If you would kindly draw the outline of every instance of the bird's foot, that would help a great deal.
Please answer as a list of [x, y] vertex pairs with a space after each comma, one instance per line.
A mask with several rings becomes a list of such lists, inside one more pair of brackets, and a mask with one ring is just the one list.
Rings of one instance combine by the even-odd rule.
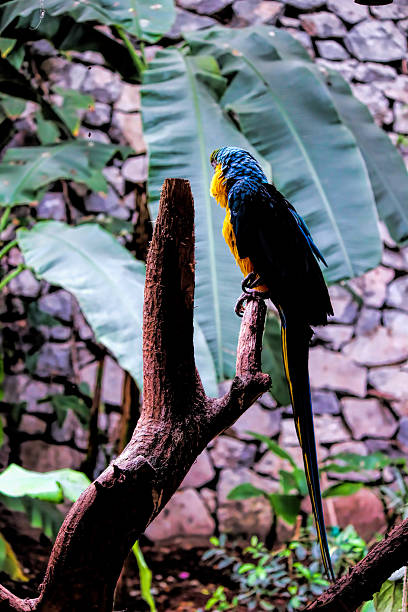
[[235, 306], [235, 312], [237, 316], [242, 317], [245, 309], [245, 302], [247, 303], [251, 300], [264, 300], [270, 298], [269, 291], [262, 292], [264, 291], [247, 290], [242, 293], [237, 302]]
[[247, 294], [249, 295], [251, 294], [253, 289], [257, 287], [261, 287], [263, 285], [263, 281], [261, 276], [259, 276], [254, 272], [250, 272], [245, 278], [242, 283], [242, 291]]

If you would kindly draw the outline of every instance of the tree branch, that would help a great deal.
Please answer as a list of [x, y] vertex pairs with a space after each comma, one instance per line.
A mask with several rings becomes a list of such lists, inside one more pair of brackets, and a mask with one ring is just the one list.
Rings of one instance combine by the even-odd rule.
[[379, 591], [382, 585], [393, 572], [408, 564], [408, 518], [396, 527], [380, 542], [374, 545], [364, 559], [349, 570], [348, 574], [339, 579], [325, 592], [305, 608], [308, 612], [317, 610], [327, 612], [353, 612], [363, 603], [370, 600], [375, 592]]
[[[239, 417], [270, 385], [270, 377], [260, 372], [260, 359], [266, 308], [263, 302], [251, 302], [245, 310], [239, 340], [237, 360], [237, 374], [228, 393], [220, 399], [206, 398], [194, 361], [193, 333], [194, 285], [194, 208], [189, 182], [178, 179], [168, 179], [164, 183], [158, 216], [147, 261], [144, 313], [144, 402], [141, 414], [131, 440], [124, 450], [84, 492], [68, 513], [57, 537], [38, 599], [21, 601], [3, 588], [0, 592], [0, 610], [40, 610], [44, 612], [74, 612], [89, 611], [108, 612], [112, 610], [114, 589], [124, 561], [133, 543], [162, 509], [177, 489], [198, 455], [216, 435], [233, 424]], [[231, 317], [235, 315], [231, 304]]]

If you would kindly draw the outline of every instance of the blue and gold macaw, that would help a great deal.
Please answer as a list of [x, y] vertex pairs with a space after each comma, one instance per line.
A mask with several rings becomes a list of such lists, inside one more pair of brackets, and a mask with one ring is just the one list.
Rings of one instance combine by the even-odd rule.
[[281, 322], [283, 360], [292, 403], [296, 429], [303, 456], [305, 470], [324, 566], [330, 579], [335, 580], [327, 542], [319, 480], [308, 369], [309, 342], [313, 334], [310, 326], [327, 324], [327, 315], [333, 315], [331, 302], [318, 260], [327, 265], [302, 218], [277, 189], [269, 183], [259, 164], [252, 155], [245, 150], [233, 147], [224, 147], [213, 151], [210, 160], [215, 171], [211, 185], [211, 194], [226, 212], [223, 228], [223, 235], [245, 278], [242, 284], [243, 293], [237, 303], [236, 311], [241, 317], [245, 301], [256, 298], [270, 298], [278, 310]]

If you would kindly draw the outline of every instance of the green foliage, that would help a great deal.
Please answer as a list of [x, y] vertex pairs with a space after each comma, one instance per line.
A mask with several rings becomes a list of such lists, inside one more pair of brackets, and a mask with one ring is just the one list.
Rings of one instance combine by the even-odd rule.
[[[173, 0], [163, 0], [159, 5], [154, 5], [148, 0], [87, 0], [86, 4], [72, 0], [48, 0], [46, 6], [46, 21], [50, 20], [50, 26], [56, 27], [57, 17], [68, 15], [78, 23], [93, 21], [101, 24], [120, 27], [141, 40], [149, 42], [155, 42], [166, 32], [170, 29], [175, 16]], [[2, 5], [2, 10], [0, 16], [0, 33], [16, 20], [16, 26], [22, 28], [37, 27], [39, 20], [39, 6], [37, 0], [6, 0]]]
[[110, 159], [119, 151], [123, 156], [129, 155], [130, 149], [126, 147], [82, 140], [76, 140], [59, 144], [42, 147], [11, 148], [7, 150], [0, 165], [0, 206], [13, 206], [37, 201], [42, 195], [50, 183], [58, 179], [72, 179], [80, 183], [84, 183], [94, 191], [107, 191], [107, 183], [101, 171]]
[[82, 426], [87, 428], [89, 424], [90, 414], [89, 408], [81, 398], [73, 395], [63, 395], [55, 394], [57, 395], [48, 396], [42, 401], [48, 401], [50, 400], [56, 414], [58, 426], [62, 427], [70, 409], [77, 416]]
[[[71, 227], [58, 221], [43, 221], [36, 224], [32, 230], [17, 230], [18, 241], [26, 262], [38, 276], [55, 285], [62, 286], [76, 297], [87, 320], [92, 327], [97, 339], [109, 349], [122, 367], [130, 373], [141, 388], [143, 382], [142, 369], [142, 322], [145, 268], [144, 264], [133, 257], [113, 236], [98, 225], [89, 223], [76, 227]], [[195, 351], [197, 366], [208, 394], [217, 395], [215, 372], [205, 337], [199, 325], [195, 322]], [[77, 414], [84, 414], [84, 410], [77, 407]]]
[[376, 612], [400, 612], [401, 610], [403, 587], [402, 581], [395, 581], [387, 580], [381, 587], [380, 591], [373, 596], [374, 608]]
[[0, 475], [0, 500], [8, 509], [26, 513], [32, 526], [41, 529], [50, 539], [54, 539], [62, 522], [63, 516], [55, 506], [65, 500], [74, 502], [82, 492], [90, 483], [89, 479], [82, 473], [69, 469], [64, 469], [41, 473], [30, 471], [12, 463]]
[[152, 573], [147, 564], [144, 557], [142, 552], [138, 541], [136, 541], [132, 548], [134, 554], [136, 559], [139, 571], [141, 592], [143, 600], [149, 605], [150, 612], [156, 612], [157, 609], [151, 592], [152, 577]]

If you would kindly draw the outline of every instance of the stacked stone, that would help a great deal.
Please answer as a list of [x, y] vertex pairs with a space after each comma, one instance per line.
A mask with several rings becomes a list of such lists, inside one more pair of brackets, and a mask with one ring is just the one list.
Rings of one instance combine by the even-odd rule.
[[[392, 454], [404, 454], [408, 448], [408, 248], [398, 249], [382, 227], [385, 248], [381, 266], [346, 286], [331, 289], [336, 316], [327, 327], [316, 330], [310, 363], [319, 458], [345, 450], [365, 454], [379, 449]], [[79, 467], [86, 454], [87, 434], [71, 411], [60, 428], [49, 400], [40, 401], [56, 393], [76, 393], [82, 381], [94, 388], [99, 349], [72, 296], [38, 281], [26, 270], [11, 282], [0, 303], [4, 326], [4, 348], [9, 356], [2, 408], [10, 426], [19, 413], [16, 407], [11, 414], [8, 406], [26, 402], [17, 433], [1, 450], [0, 461], [20, 460], [26, 468], [43, 470], [64, 467]], [[340, 70], [363, 102], [367, 103], [377, 123], [385, 127], [396, 145], [408, 131], [408, 76], [406, 72], [408, 1], [400, 0], [386, 7], [366, 8], [351, 0], [179, 0], [177, 21], [164, 41], [167, 45], [180, 37], [180, 29], [197, 29], [221, 22], [234, 27], [257, 23], [275, 24], [299, 38], [319, 64]], [[236, 502], [227, 500], [227, 493], [238, 484], [249, 482], [270, 492], [277, 490], [279, 470], [289, 466], [246, 433], [251, 430], [271, 437], [293, 454], [298, 464], [302, 465], [290, 408], [277, 406], [269, 395], [261, 398], [231, 429], [216, 439], [200, 456], [172, 501], [149, 529], [148, 536], [157, 541], [176, 536], [205, 538], [216, 530], [234, 533], [257, 533], [265, 537], [271, 525], [271, 510], [264, 497]], [[49, 44], [42, 40], [33, 45], [41, 70], [51, 84], [93, 95], [95, 106], [84, 112], [81, 135], [92, 140], [130, 145], [135, 153], [123, 163], [116, 160], [104, 172], [110, 188], [106, 196], [75, 186], [80, 207], [68, 206], [64, 194], [55, 190], [46, 194], [35, 209], [27, 207], [26, 214], [41, 219], [67, 220], [67, 210], [73, 219], [91, 215], [135, 222], [136, 188], [147, 179], [147, 159], [141, 124], [139, 87], [125, 83], [105, 67], [103, 57], [96, 52], [72, 53], [72, 62], [58, 56]], [[103, 393], [105, 408], [98, 425], [105, 438], [104, 448], [109, 459], [117, 440], [123, 373], [111, 358], [106, 359]], [[343, 524], [360, 515], [363, 536], [380, 527], [383, 520], [381, 507], [371, 492], [362, 491], [349, 499], [334, 502]], [[19, 123], [15, 146], [29, 140], [35, 128], [31, 115], [36, 109], [29, 103]], [[28, 314], [34, 307], [58, 320], [57, 326], [39, 325]], [[20, 263], [19, 251], [11, 250], [5, 263], [13, 267]], [[97, 469], [102, 469], [106, 460], [101, 452]]]

